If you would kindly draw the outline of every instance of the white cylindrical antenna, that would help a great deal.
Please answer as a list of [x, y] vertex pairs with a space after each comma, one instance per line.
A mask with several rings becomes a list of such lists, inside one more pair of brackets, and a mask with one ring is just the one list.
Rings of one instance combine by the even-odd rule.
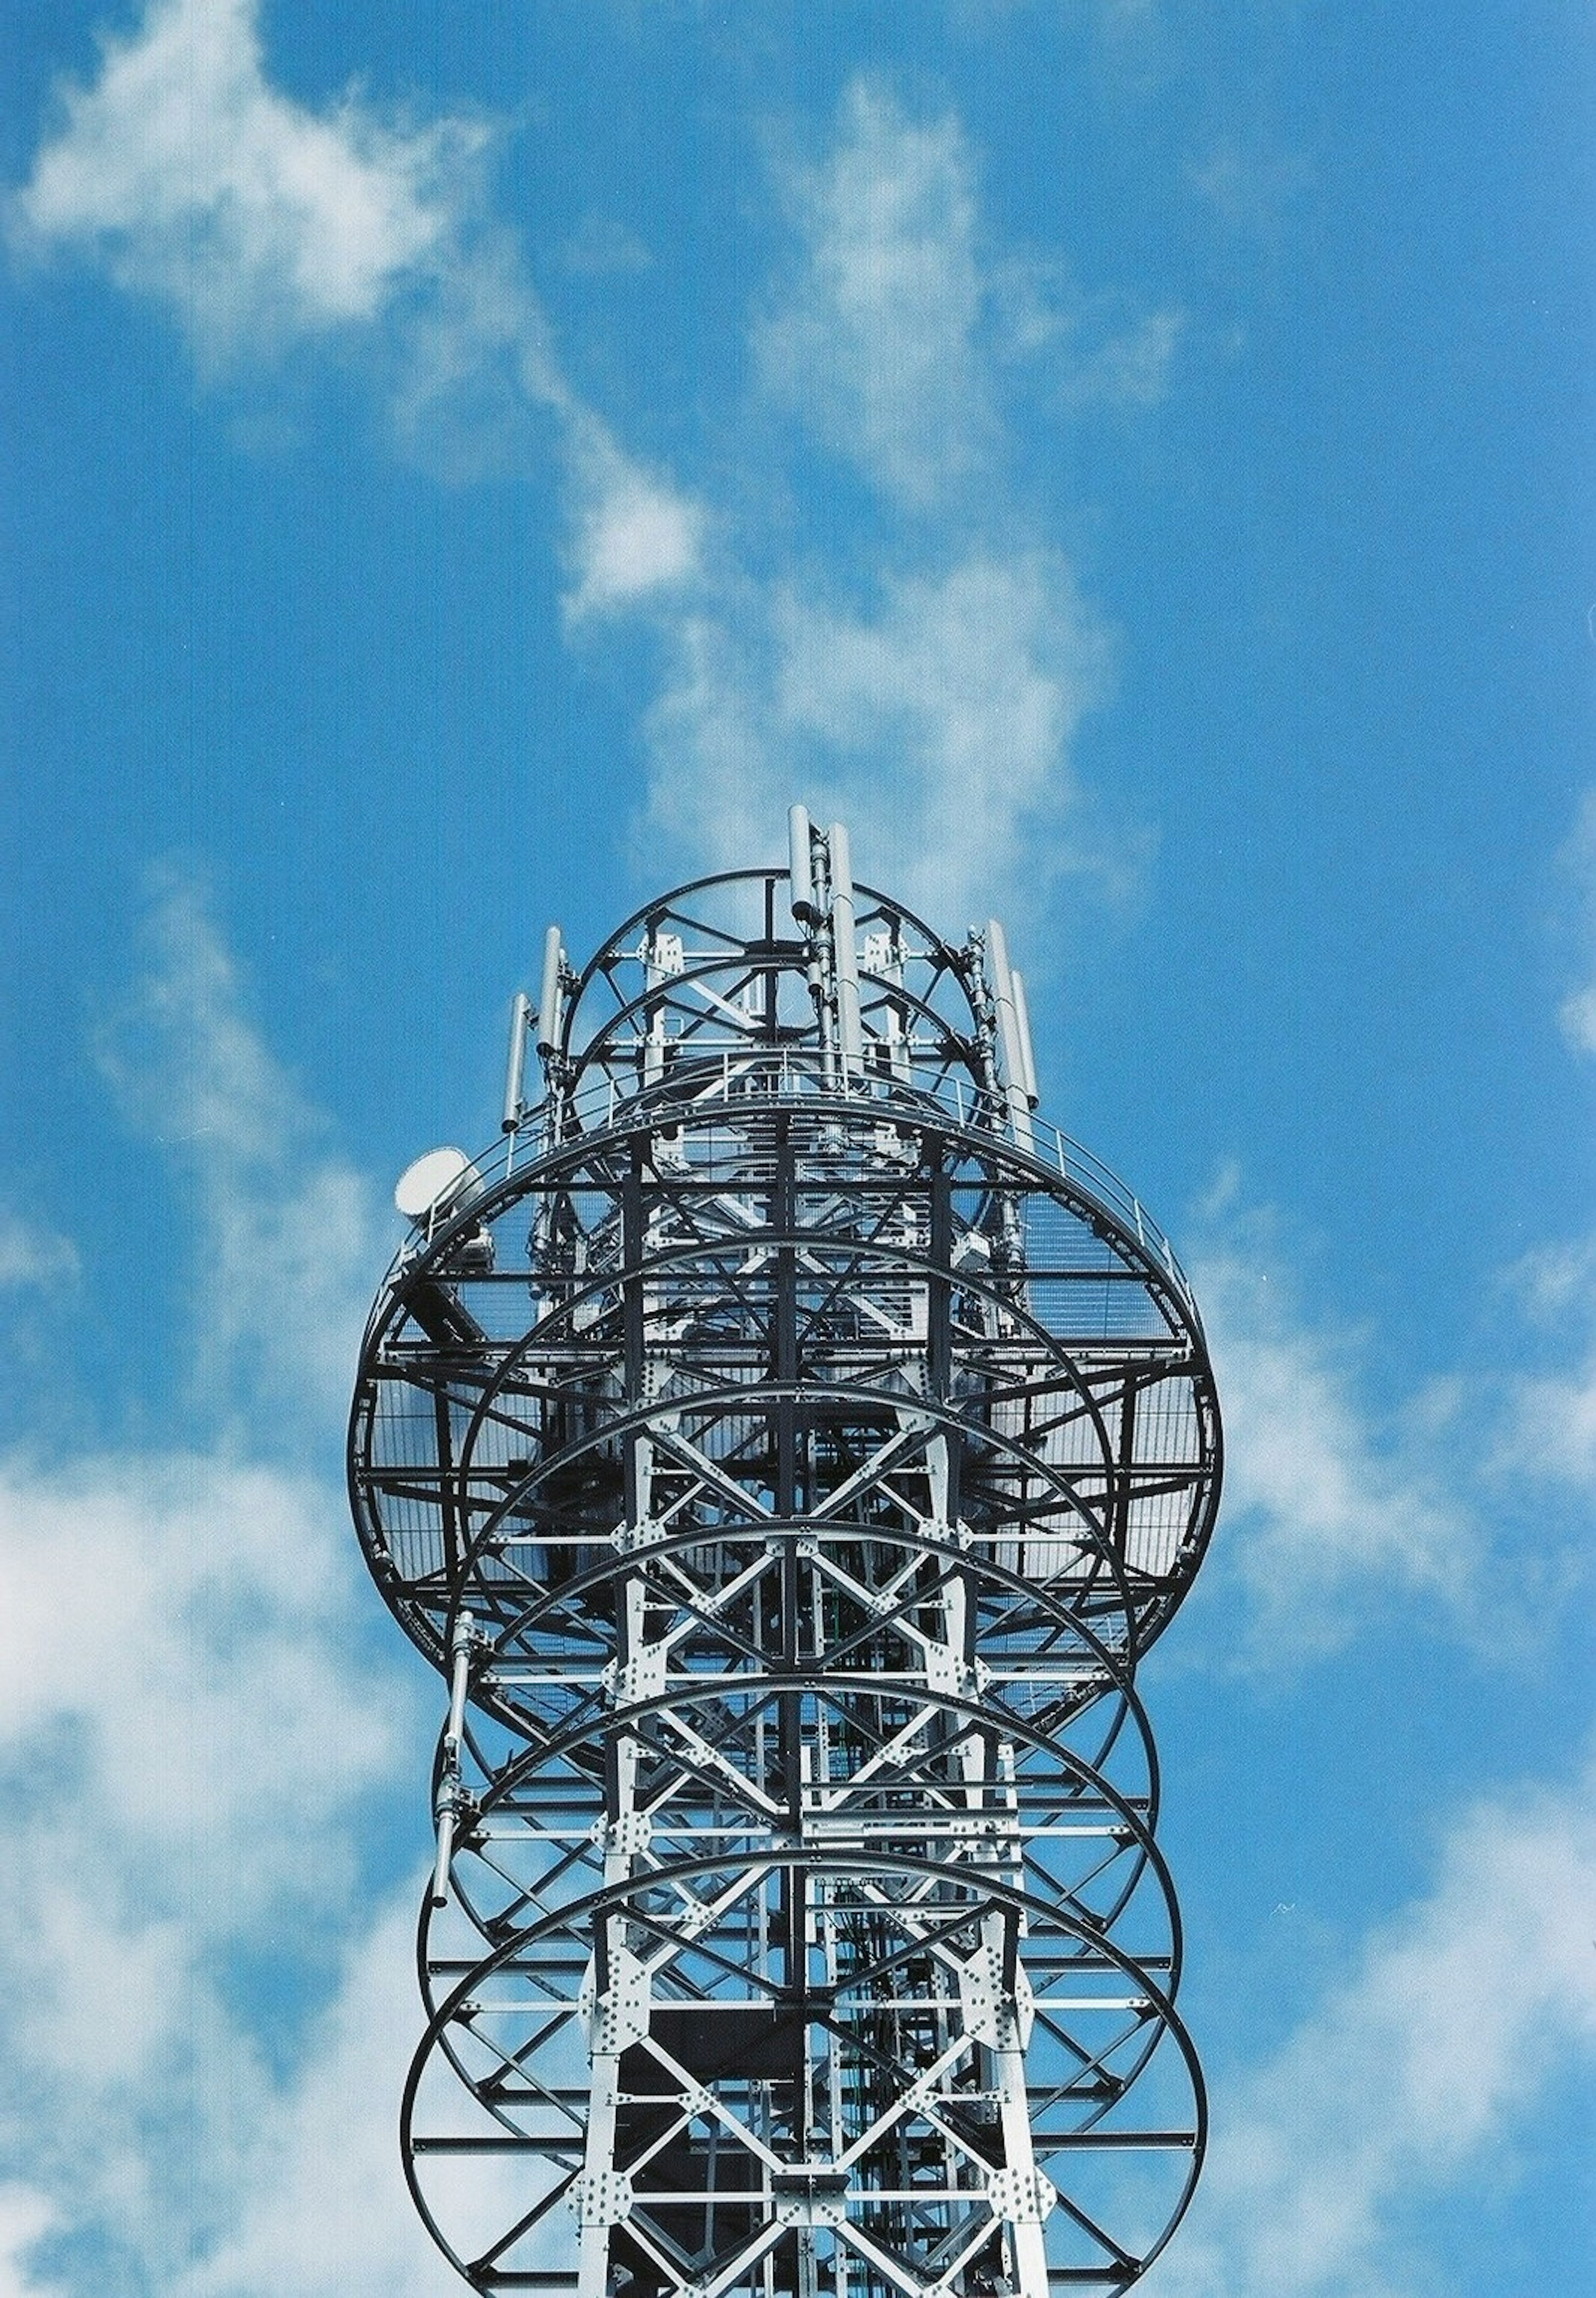
[[1017, 1028], [1017, 1042], [1021, 1068], [1021, 1083], [1032, 1110], [1038, 1106], [1040, 1099], [1034, 1054], [1034, 1046], [1025, 984], [1021, 970], [1011, 967], [1011, 980]]
[[1013, 1131], [1024, 1146], [1030, 1146], [1030, 1103], [1025, 1082], [1026, 1068], [1021, 1046], [1012, 969], [1009, 961], [1004, 930], [998, 920], [989, 919], [986, 930], [986, 947], [1003, 1085]]
[[831, 885], [831, 913], [836, 988], [839, 1049], [845, 1072], [862, 1072], [864, 1063], [864, 1045], [857, 959], [854, 893], [848, 831], [839, 822], [829, 831], [830, 868]]
[[789, 810], [790, 905], [794, 918], [806, 924], [813, 924], [818, 916], [815, 881], [811, 822], [807, 809], [800, 804], [793, 804]]
[[988, 974], [1005, 1086], [1022, 1084], [1022, 1070], [1017, 1046], [1017, 1028], [1012, 973], [1003, 927], [996, 919], [988, 919], [986, 928], [986, 946]]
[[561, 1022], [563, 947], [561, 928], [556, 924], [547, 928], [537, 1018], [538, 1052], [545, 1057], [558, 1052]]
[[431, 1904], [434, 1908], [441, 1908], [447, 1905], [449, 1894], [449, 1879], [452, 1856], [455, 1828], [455, 1812], [450, 1807], [439, 1813], [437, 1820], [437, 1844], [434, 1874], [429, 1894]]
[[503, 1131], [513, 1133], [525, 1112], [523, 1087], [524, 1065], [531, 1013], [530, 1001], [525, 993], [517, 991], [513, 1004], [508, 1051], [504, 1103], [501, 1124]]
[[462, 1612], [456, 1624], [451, 1644], [451, 1694], [443, 1744], [446, 1768], [458, 1772], [464, 1735], [466, 1706], [468, 1693], [471, 1660], [476, 1640], [476, 1627], [470, 1613]]

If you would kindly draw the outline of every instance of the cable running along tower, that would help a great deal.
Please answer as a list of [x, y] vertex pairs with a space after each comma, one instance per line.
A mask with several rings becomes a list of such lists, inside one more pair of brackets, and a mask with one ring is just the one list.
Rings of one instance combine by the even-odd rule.
[[1039, 1120], [1024, 988], [995, 922], [956, 946], [851, 875], [846, 833], [792, 809], [789, 866], [729, 872], [660, 897], [626, 922], [578, 974], [550, 928], [537, 1005], [516, 1000], [500, 1143], [485, 1157], [432, 1152], [400, 1184], [411, 1229], [380, 1292], [364, 1342], [350, 1440], [351, 1505], [379, 1589], [450, 1688], [434, 1783], [438, 1849], [418, 1944], [426, 2025], [401, 2105], [404, 2159], [418, 2209], [473, 2288], [569, 2298], [1034, 2298], [1124, 2290], [1161, 2248], [1191, 2195], [1204, 2139], [1201, 2075], [1177, 2013], [1180, 1926], [1155, 1835], [1157, 1763], [1133, 1676], [1196, 1569], [1217, 1509], [1220, 1426], [1196, 1304], [1164, 1236], [1112, 1174]]

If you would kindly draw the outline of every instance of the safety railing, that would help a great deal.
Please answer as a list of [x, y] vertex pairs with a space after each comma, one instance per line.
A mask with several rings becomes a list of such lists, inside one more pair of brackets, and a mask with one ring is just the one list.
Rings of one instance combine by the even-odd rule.
[[475, 1159], [418, 1227], [425, 1235], [498, 1180], [557, 1150], [644, 1120], [661, 1126], [685, 1125], [694, 1130], [717, 1110], [745, 1114], [750, 1105], [781, 1102], [837, 1104], [889, 1125], [936, 1117], [962, 1131], [990, 1136], [1046, 1172], [1054, 1172], [1135, 1237], [1143, 1252], [1161, 1266], [1189, 1309], [1195, 1307], [1189, 1282], [1164, 1232], [1134, 1194], [1099, 1157], [1044, 1119], [949, 1070], [913, 1069], [907, 1077], [880, 1071], [854, 1074], [832, 1068], [817, 1050], [798, 1048], [757, 1053], [742, 1050], [696, 1054], [649, 1085], [607, 1072], [550, 1097], [527, 1111], [494, 1146]]

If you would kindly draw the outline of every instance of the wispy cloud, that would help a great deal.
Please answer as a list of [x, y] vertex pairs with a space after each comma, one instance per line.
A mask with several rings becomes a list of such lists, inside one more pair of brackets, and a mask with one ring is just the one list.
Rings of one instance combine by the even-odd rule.
[[1570, 1044], [1583, 1054], [1596, 1054], [1596, 983], [1592, 983], [1568, 994], [1559, 1011], [1563, 1030]]
[[849, 819], [861, 867], [956, 934], [1004, 888], [1012, 893], [1075, 797], [1069, 743], [1081, 714], [1099, 698], [1110, 671], [1108, 638], [1079, 598], [1065, 562], [1043, 551], [1005, 558], [977, 552], [939, 573], [889, 580], [873, 611], [859, 612], [784, 583], [748, 597], [743, 616], [703, 611], [674, 625], [674, 675], [652, 715], [653, 821], [680, 848], [726, 867], [770, 850], [788, 797], [800, 787], [818, 812]]
[[1246, 134], [1220, 136], [1188, 162], [1185, 175], [1192, 188], [1231, 229], [1265, 239], [1278, 233], [1287, 211], [1312, 185], [1314, 170], [1308, 155], [1278, 141], [1263, 120], [1254, 120]]
[[[1077, 801], [1070, 744], [1083, 712], [1103, 696], [1111, 651], [1104, 631], [1080, 600], [1066, 563], [1041, 551], [1005, 557], [973, 554], [941, 574], [892, 581], [873, 619], [831, 611], [792, 590], [777, 598], [774, 624], [780, 648], [776, 722], [798, 752], [814, 757], [818, 784], [860, 816], [861, 846], [881, 857], [881, 872], [956, 932], [991, 887], [1013, 888], [1022, 874], [1027, 833], [1053, 826]], [[891, 779], [872, 776], [872, 762], [893, 759]]]
[[1509, 1273], [1509, 1290], [1521, 1302], [1532, 1329], [1545, 1336], [1539, 1355], [1551, 1357], [1517, 1372], [1509, 1388], [1509, 1406], [1498, 1435], [1497, 1465], [1509, 1478], [1527, 1478], [1542, 1488], [1561, 1484], [1596, 1501], [1596, 1238], [1595, 1234], [1535, 1251]]
[[27, 2274], [22, 2260], [54, 2223], [54, 2215], [45, 2197], [22, 2186], [11, 2186], [0, 2188], [0, 2298], [55, 2298], [54, 2286], [50, 2289]]
[[1045, 373], [1051, 403], [1148, 405], [1159, 395], [1179, 323], [1173, 314], [1092, 316], [1046, 267], [987, 244], [975, 153], [954, 113], [914, 116], [881, 80], [861, 77], [845, 93], [823, 151], [777, 169], [776, 192], [791, 224], [790, 259], [750, 320], [755, 427], [797, 467], [815, 448], [852, 466], [876, 500], [870, 541], [803, 564], [747, 503], [735, 519], [643, 463], [569, 384], [511, 232], [492, 214], [486, 183], [494, 128], [477, 116], [402, 117], [355, 93], [316, 110], [280, 91], [267, 70], [256, 0], [153, 0], [135, 32], [105, 38], [97, 78], [61, 93], [59, 122], [11, 206], [12, 236], [39, 255], [79, 255], [172, 312], [215, 374], [319, 339], [372, 349], [398, 434], [419, 453], [468, 469], [465, 434], [531, 417], [559, 457], [566, 508], [567, 624], [575, 638], [621, 615], [647, 616], [661, 639], [647, 826], [690, 867], [766, 850], [790, 798], [803, 792], [858, 822], [865, 865], [895, 872], [953, 926], [993, 899], [1031, 900], [1056, 868], [1088, 866], [1115, 879], [1073, 760], [1076, 727], [1106, 686], [1107, 636], [1013, 484], [1005, 403], [1020, 368]]
[[1035, 910], [1061, 870], [1089, 869], [1112, 886], [1135, 868], [1123, 838], [1112, 861], [1074, 760], [1079, 723], [1109, 689], [1112, 640], [1059, 551], [1044, 541], [1013, 475], [1004, 409], [1014, 360], [1038, 355], [1054, 363], [1051, 398], [1108, 392], [1145, 403], [1168, 353], [1153, 341], [1112, 354], [1100, 343], [1086, 358], [1036, 267], [985, 243], [975, 155], [955, 115], [914, 118], [879, 79], [860, 78], [844, 94], [824, 152], [778, 173], [794, 247], [752, 329], [757, 418], [763, 434], [796, 440], [793, 470], [801, 468], [806, 431], [858, 475], [874, 497], [862, 550], [831, 541], [820, 562], [784, 566], [765, 550], [745, 554], [768, 568], [757, 580], [721, 554], [693, 594], [661, 599], [666, 673], [651, 719], [650, 828], [698, 860], [725, 864], [766, 851], [792, 795], [852, 822], [862, 868], [892, 882], [953, 932], [994, 901]]
[[834, 145], [821, 164], [791, 168], [783, 183], [799, 242], [797, 274], [777, 308], [755, 328], [755, 347], [768, 394], [813, 424], [830, 446], [856, 464], [882, 492], [917, 509], [930, 506], [988, 459], [997, 426], [978, 339], [987, 293], [977, 250], [978, 217], [972, 156], [955, 116], [920, 123], [906, 117], [888, 87], [862, 78], [844, 95]]
[[797, 252], [772, 303], [752, 330], [756, 363], [768, 401], [796, 416], [901, 511], [968, 518], [978, 508], [970, 481], [1004, 490], [1014, 445], [1005, 423], [1004, 399], [1019, 369], [1035, 369], [1043, 402], [1074, 410], [1106, 405], [1145, 409], [1163, 397], [1184, 316], [1176, 309], [1144, 310], [1121, 292], [1082, 293], [1062, 258], [993, 245], [983, 223], [976, 155], [955, 113], [916, 120], [882, 80], [861, 76], [844, 92], [831, 146], [821, 160], [782, 169], [777, 185], [793, 228]]
[[1226, 1508], [1209, 1586], [1228, 1578], [1245, 1600], [1248, 1631], [1234, 1648], [1236, 1665], [1280, 1671], [1332, 1652], [1369, 1624], [1402, 1610], [1431, 1631], [1501, 1651], [1525, 1649], [1539, 1607], [1559, 1608], [1589, 1580], [1589, 1506], [1596, 1495], [1596, 1237], [1540, 1248], [1500, 1278], [1503, 1358], [1495, 1364], [1458, 1364], [1415, 1388], [1380, 1388], [1375, 1335], [1346, 1328], [1311, 1307], [1294, 1277], [1284, 1226], [1269, 1210], [1245, 1205], [1233, 1171], [1224, 1176], [1198, 1219], [1191, 1263], [1220, 1377], [1227, 1437]]
[[75, 254], [165, 307], [185, 329], [204, 369], [218, 374], [318, 338], [379, 350], [397, 434], [424, 455], [469, 468], [500, 428], [535, 413], [551, 421], [574, 505], [576, 599], [584, 605], [632, 599], [692, 572], [695, 531], [675, 491], [626, 456], [567, 384], [512, 236], [492, 211], [485, 184], [493, 124], [467, 113], [408, 119], [351, 93], [318, 112], [282, 93], [266, 71], [257, 0], [152, 0], [136, 32], [103, 37], [99, 77], [60, 91], [61, 122], [8, 208], [12, 242], [40, 259]]
[[1112, 290], [1088, 294], [1079, 290], [1063, 260], [1015, 254], [995, 265], [988, 285], [997, 325], [996, 350], [1007, 361], [1032, 361], [1046, 368], [1046, 397], [1070, 411], [1118, 407], [1131, 412], [1154, 407], [1167, 395], [1174, 357], [1186, 325], [1186, 314], [1174, 306], [1147, 311], [1125, 294]]
[[148, 963], [124, 1006], [102, 1032], [97, 1054], [130, 1125], [155, 1141], [193, 1183], [197, 1219], [194, 1282], [195, 1401], [215, 1413], [253, 1416], [261, 1407], [290, 1409], [290, 1435], [296, 1438], [307, 1409], [335, 1426], [347, 1399], [349, 1374], [368, 1302], [370, 1273], [382, 1259], [375, 1196], [363, 1177], [327, 1150], [322, 1126], [247, 1019], [236, 965], [202, 897], [190, 884], [169, 883], [148, 920]]
[[46, 1288], [75, 1280], [81, 1271], [78, 1250], [70, 1239], [29, 1221], [12, 1211], [0, 1208], [0, 1290]]
[[1214, 1194], [1192, 1264], [1221, 1388], [1228, 1442], [1222, 1560], [1244, 1584], [1252, 1625], [1246, 1653], [1277, 1666], [1336, 1648], [1376, 1609], [1418, 1598], [1435, 1604], [1455, 1628], [1465, 1622], [1487, 1543], [1464, 1476], [1440, 1470], [1423, 1409], [1395, 1407], [1378, 1418], [1366, 1402], [1363, 1352], [1354, 1337], [1312, 1320], [1298, 1298], [1274, 1218], [1239, 1205], [1236, 1176], [1228, 1174]]
[[20, 2183], [0, 2200], [0, 2289], [43, 2290], [21, 2262], [64, 2243], [101, 2261], [100, 2286], [167, 2289], [235, 2223], [313, 2006], [361, 1918], [363, 1833], [415, 1760], [421, 1674], [372, 1657], [363, 1631], [371, 1621], [336, 1477], [272, 1455], [258, 1434], [289, 1418], [299, 1463], [334, 1458], [359, 1310], [376, 1261], [366, 1185], [330, 1153], [321, 1130], [247, 1021], [236, 971], [215, 925], [191, 893], [172, 888], [157, 911], [148, 972], [114, 1036], [115, 1079], [128, 1109], [178, 1158], [195, 1186], [195, 1352], [219, 1389], [203, 1446], [104, 1450], [51, 1467], [19, 1451], [0, 1463], [0, 1766], [13, 1896], [28, 1914], [0, 1934], [0, 1987], [12, 2008], [0, 2092], [0, 2167]]
[[58, 2216], [167, 2277], [175, 2263], [230, 2219], [252, 2128], [272, 2105], [272, 2062], [292, 2041], [292, 2003], [352, 1918], [358, 1875], [352, 1826], [363, 1800], [391, 1780], [414, 1690], [361, 1657], [336, 1486], [211, 1457], [103, 1455], [70, 1474], [45, 1475], [13, 1459], [0, 1475], [1, 1773], [4, 1784], [12, 1885], [29, 1920], [5, 1927], [0, 1964], [10, 2015], [0, 2132], [9, 2167], [54, 2200]]
[[176, 312], [207, 360], [376, 318], [401, 289], [437, 272], [458, 244], [465, 169], [481, 149], [485, 130], [455, 120], [402, 132], [350, 98], [324, 118], [277, 93], [264, 74], [254, 0], [156, 0], [135, 35], [103, 37], [102, 71], [93, 86], [64, 88], [62, 130], [43, 150], [13, 211], [23, 233], [39, 248], [76, 247], [98, 257], [122, 285], [158, 296]]
[[1596, 1782], [1589, 1773], [1566, 1791], [1536, 1787], [1484, 1800], [1460, 1814], [1449, 1831], [1434, 1889], [1375, 1930], [1353, 1966], [1271, 2062], [1217, 2092], [1214, 2146], [1195, 2211], [1148, 2284], [1162, 2298], [1394, 2298], [1433, 2285], [1403, 2251], [1401, 2229], [1416, 2204], [1434, 2201], [1486, 2162], [1489, 2150], [1556, 2084], [1596, 2052], [1596, 1955], [1592, 1955], [1591, 1909], [1596, 1903]]
[[597, 420], [584, 416], [572, 424], [572, 459], [577, 504], [571, 552], [574, 581], [565, 603], [572, 619], [608, 613], [682, 591], [699, 571], [704, 515], [698, 504], [632, 462]]
[[238, 2220], [211, 2253], [172, 2285], [173, 2298], [452, 2298], [461, 2286], [423, 2229], [401, 2177], [393, 2119], [418, 2037], [419, 2019], [415, 1977], [415, 1893], [408, 1891], [348, 1950], [338, 1990], [295, 2077], [277, 2094], [252, 2134], [246, 2175], [240, 2179]]

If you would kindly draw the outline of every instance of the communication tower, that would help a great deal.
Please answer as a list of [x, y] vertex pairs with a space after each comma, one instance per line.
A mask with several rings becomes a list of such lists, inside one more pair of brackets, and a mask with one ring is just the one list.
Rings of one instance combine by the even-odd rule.
[[1157, 1761], [1133, 1677], [1199, 1564], [1219, 1500], [1220, 1424], [1196, 1304], [1164, 1236], [1111, 1172], [1040, 1120], [1024, 986], [994, 922], [957, 946], [852, 876], [846, 833], [792, 809], [788, 864], [704, 879], [641, 909], [578, 973], [550, 927], [537, 1003], [515, 1001], [500, 1142], [485, 1156], [434, 1151], [399, 1186], [410, 1226], [367, 1328], [351, 1427], [350, 1492], [368, 1562], [390, 1607], [450, 1686], [434, 1781], [437, 1856], [418, 1942], [426, 2023], [400, 2110], [405, 2166], [426, 2225], [473, 2288], [581, 2298], [1020, 2298], [1124, 2290], [1163, 2245], [1195, 2183], [1205, 2129], [1200, 2070], [1175, 2008], [1181, 1934], [1156, 1828]]

